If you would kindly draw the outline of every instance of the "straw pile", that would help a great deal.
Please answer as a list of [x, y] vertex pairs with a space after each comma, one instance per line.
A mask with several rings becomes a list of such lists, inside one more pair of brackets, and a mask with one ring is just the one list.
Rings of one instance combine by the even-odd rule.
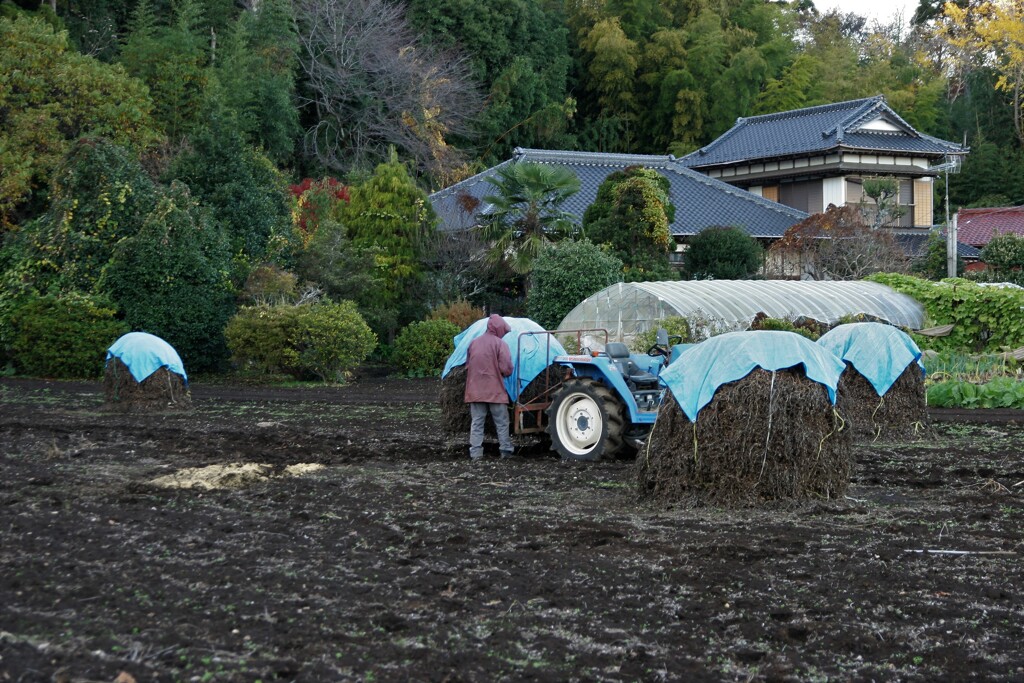
[[[441, 412], [442, 428], [449, 433], [469, 433], [471, 420], [468, 406], [464, 401], [466, 374], [465, 364], [454, 368], [442, 379], [439, 398]], [[548, 387], [557, 385], [566, 370], [563, 366], [551, 364], [520, 392], [519, 403], [526, 403], [543, 395]], [[493, 436], [495, 433], [492, 422], [488, 418], [485, 433]], [[532, 416], [527, 414], [524, 418], [527, 427], [534, 426], [531, 422]]]
[[882, 437], [900, 439], [925, 436], [928, 432], [928, 420], [925, 389], [922, 372], [916, 363], [910, 363], [884, 397], [880, 397], [865, 377], [849, 363], [840, 380], [837, 395], [837, 407], [852, 429], [855, 437], [875, 439]]
[[848, 486], [852, 463], [850, 430], [842, 429], [842, 421], [828, 399], [826, 388], [806, 378], [801, 368], [791, 368], [773, 373], [757, 369], [741, 380], [721, 386], [710, 403], [701, 410], [695, 425], [691, 423], [668, 390], [646, 446], [638, 453], [636, 475], [640, 496], [657, 501], [734, 506], [755, 504], [767, 501], [841, 497]]
[[111, 409], [133, 412], [142, 412], [172, 410], [184, 410], [191, 408], [191, 397], [183, 377], [164, 368], [159, 369], [140, 383], [136, 381], [125, 364], [119, 358], [112, 358], [107, 362], [103, 383], [106, 406]]

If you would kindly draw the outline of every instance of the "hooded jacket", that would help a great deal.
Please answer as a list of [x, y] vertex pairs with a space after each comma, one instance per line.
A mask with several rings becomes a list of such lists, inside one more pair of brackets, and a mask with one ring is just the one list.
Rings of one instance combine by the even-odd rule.
[[513, 368], [509, 346], [502, 339], [511, 329], [507, 322], [498, 314], [489, 315], [485, 333], [471, 342], [467, 349], [465, 403], [509, 403], [509, 397], [502, 379], [511, 375]]

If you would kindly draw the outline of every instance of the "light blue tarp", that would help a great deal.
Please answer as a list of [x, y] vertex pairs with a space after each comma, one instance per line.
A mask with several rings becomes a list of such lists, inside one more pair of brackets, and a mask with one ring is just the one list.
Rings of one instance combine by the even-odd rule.
[[[543, 332], [544, 328], [529, 318], [502, 317], [512, 330], [502, 338], [510, 348], [514, 369], [513, 376], [504, 379], [505, 388], [513, 401], [517, 399], [521, 391], [547, 367], [555, 356], [567, 354], [564, 348], [553, 336], [542, 334], [519, 337], [524, 332]], [[442, 374], [442, 379], [455, 367], [465, 364], [469, 345], [475, 339], [485, 333], [488, 319], [484, 318], [474, 323], [454, 338], [455, 349], [447, 361]]]
[[834, 405], [839, 379], [845, 367], [843, 361], [822, 347], [798, 334], [782, 331], [744, 331], [715, 336], [682, 352], [677, 360], [659, 375], [661, 382], [668, 387], [689, 419], [695, 422], [700, 410], [709, 403], [720, 386], [741, 379], [758, 367], [770, 371], [803, 365], [807, 377], [825, 386]]
[[916, 361], [924, 371], [921, 361], [922, 352], [911, 338], [896, 327], [880, 323], [865, 322], [839, 325], [821, 337], [817, 343], [851, 365], [868, 380], [879, 396], [884, 396], [909, 365]]
[[162, 367], [167, 367], [169, 371], [179, 374], [187, 382], [187, 378], [183, 364], [178, 354], [172, 346], [159, 337], [144, 332], [132, 332], [122, 336], [108, 349], [106, 359], [118, 358], [126, 365], [136, 381], [140, 383]]

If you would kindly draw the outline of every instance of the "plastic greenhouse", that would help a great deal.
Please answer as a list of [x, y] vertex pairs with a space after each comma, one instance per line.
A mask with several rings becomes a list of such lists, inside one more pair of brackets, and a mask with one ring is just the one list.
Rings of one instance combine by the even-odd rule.
[[924, 323], [924, 308], [915, 300], [878, 283], [858, 281], [712, 280], [621, 283], [612, 285], [594, 294], [575, 307], [558, 326], [560, 330], [607, 329], [611, 340], [631, 342], [635, 336], [655, 327], [659, 320], [672, 316], [680, 316], [707, 326], [712, 334], [747, 329], [757, 313], [763, 312], [770, 317], [791, 320], [805, 317], [826, 323], [835, 323], [844, 315], [866, 314], [902, 327], [920, 329]]

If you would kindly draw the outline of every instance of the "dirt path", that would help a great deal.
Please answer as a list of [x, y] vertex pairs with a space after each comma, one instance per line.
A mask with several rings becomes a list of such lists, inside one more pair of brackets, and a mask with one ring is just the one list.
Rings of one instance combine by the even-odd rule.
[[[635, 504], [628, 461], [586, 465], [561, 463], [541, 448], [512, 463], [491, 458], [474, 466], [437, 428], [436, 381], [372, 379], [351, 387], [308, 391], [194, 386], [192, 413], [140, 416], [101, 413], [99, 385], [0, 379], [0, 681], [111, 681], [123, 671], [140, 681], [473, 681], [1024, 680], [1024, 533], [1024, 428], [1008, 418], [997, 424], [941, 421], [935, 439], [911, 444], [878, 443], [861, 445], [849, 499], [767, 510], [655, 510]], [[267, 464], [268, 477], [232, 490], [160, 489], [151, 480], [187, 468], [242, 462]], [[286, 467], [302, 462], [325, 466], [305, 476], [286, 476]]]

